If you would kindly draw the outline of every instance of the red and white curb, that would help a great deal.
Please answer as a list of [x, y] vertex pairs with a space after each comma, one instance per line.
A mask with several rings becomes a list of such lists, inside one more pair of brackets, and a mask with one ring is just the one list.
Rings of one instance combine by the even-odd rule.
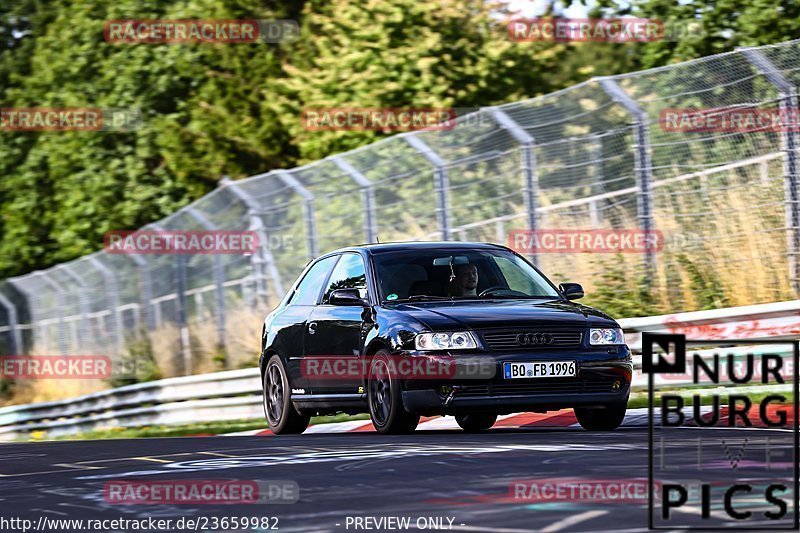
[[[492, 428], [510, 428], [514, 429], [537, 428], [580, 428], [572, 409], [564, 409], [545, 413], [518, 413], [500, 416]], [[363, 432], [374, 432], [374, 428], [369, 419], [343, 422], [312, 425], [303, 434], [321, 434]], [[416, 431], [441, 430], [461, 430], [453, 416], [445, 417], [423, 417]], [[629, 409], [623, 422], [623, 427], [647, 427], [648, 413], [647, 407], [639, 409]], [[275, 435], [269, 430], [251, 430], [227, 434], [222, 436], [270, 436]]]

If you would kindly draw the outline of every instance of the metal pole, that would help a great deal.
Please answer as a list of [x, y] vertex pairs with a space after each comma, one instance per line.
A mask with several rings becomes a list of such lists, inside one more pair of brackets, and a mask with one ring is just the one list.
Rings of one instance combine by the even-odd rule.
[[188, 327], [186, 293], [187, 283], [187, 259], [185, 255], [181, 254], [176, 254], [176, 276], [175, 281], [176, 285], [177, 299], [178, 322], [180, 327], [180, 336], [183, 354], [184, 368], [184, 375], [192, 375], [192, 361], [189, 330]]
[[18, 326], [18, 315], [15, 307], [10, 300], [0, 293], [0, 306], [5, 308], [8, 319], [10, 344], [9, 347], [9, 355], [14, 355], [21, 354], [23, 350], [20, 332]]
[[[182, 254], [175, 254], [175, 278], [177, 317], [184, 370], [184, 375], [191, 375], [192, 371], [192, 356], [190, 338], [187, 316], [186, 289], [187, 285], [186, 278], [186, 256]], [[157, 231], [169, 231], [158, 223], [152, 223], [147, 226], [151, 227]]]
[[111, 313], [113, 328], [113, 336], [115, 340], [116, 352], [117, 355], [121, 353], [123, 348], [122, 325], [119, 309], [119, 303], [118, 288], [115, 276], [96, 256], [88, 256], [88, 261], [100, 272], [104, 279], [106, 286], [106, 294], [107, 304]]
[[372, 243], [377, 242], [377, 231], [375, 207], [375, 200], [374, 187], [371, 181], [352, 165], [341, 156], [335, 156], [329, 158], [341, 170], [351, 178], [356, 183], [361, 187], [364, 197], [364, 230], [367, 243]]
[[450, 219], [449, 188], [449, 180], [446, 168], [447, 163], [422, 140], [418, 136], [407, 134], [402, 136], [410, 146], [414, 148], [434, 166], [434, 180], [438, 204], [436, 209], [438, 221], [443, 240], [449, 240], [451, 225]]
[[[218, 346], [223, 349], [226, 347], [226, 310], [224, 286], [225, 278], [224, 268], [222, 262], [222, 256], [219, 254], [214, 254], [214, 269], [215, 287], [217, 310], [217, 320]], [[186, 212], [207, 230], [213, 231], [218, 229], [216, 225], [204, 215], [194, 207], [187, 207]]]
[[[27, 302], [31, 327], [30, 349], [35, 349], [37, 344], [36, 333], [36, 324], [38, 316], [38, 313], [35, 309], [34, 298], [23, 282], [24, 278], [28, 277], [29, 275], [14, 278], [10, 278], [6, 280], [8, 284], [20, 292]], [[22, 351], [25, 348], [20, 341], [19, 347]]]
[[267, 234], [261, 215], [261, 205], [245, 190], [227, 177], [223, 177], [219, 185], [227, 188], [247, 207], [249, 219], [249, 230], [257, 232], [259, 240], [258, 253], [253, 254], [251, 262], [258, 295], [263, 297], [265, 301], [267, 296], [266, 283], [266, 273], [268, 273], [273, 282], [277, 297], [280, 298], [284, 293], [280, 275], [268, 243]]
[[289, 172], [282, 170], [277, 170], [274, 174], [288, 186], [301, 196], [304, 202], [309, 254], [309, 259], [313, 260], [319, 255], [316, 229], [314, 199], [313, 194], [307, 189], [293, 176]]
[[[523, 180], [522, 184], [527, 218], [528, 229], [533, 233], [538, 229], [537, 211], [538, 203], [538, 185], [537, 164], [535, 154], [535, 138], [503, 111], [495, 106], [489, 110], [494, 119], [500, 126], [508, 131], [520, 145], [520, 153], [521, 161], [520, 168]], [[536, 254], [532, 252], [528, 255], [532, 262], [536, 263]]]
[[[595, 172], [594, 177], [594, 181], [592, 185], [592, 195], [598, 195], [605, 192], [603, 154], [604, 156], [603, 143], [603, 135], [595, 135], [593, 145], [591, 151], [594, 161], [594, 165]], [[600, 210], [598, 204], [599, 201], [594, 201], [589, 204], [590, 214], [590, 220], [593, 227], [600, 228], [602, 220]]]
[[60, 352], [66, 356], [69, 352], [67, 341], [67, 329], [65, 319], [64, 288], [54, 280], [49, 277], [44, 271], [37, 271], [32, 274], [43, 279], [45, 283], [51, 287], [55, 292], [56, 305], [58, 314], [59, 328], [58, 342]]
[[[653, 207], [651, 150], [649, 136], [649, 121], [646, 113], [633, 98], [620, 87], [612, 77], [597, 78], [600, 85], [608, 95], [630, 113], [634, 120], [634, 171], [637, 179], [638, 197], [637, 207], [640, 230], [644, 233], [646, 238], [650, 240], [654, 228]], [[655, 272], [655, 251], [652, 246], [648, 246], [645, 255], [645, 282], [649, 287]]]
[[781, 138], [782, 150], [785, 154], [783, 166], [785, 185], [785, 216], [787, 232], [787, 252], [791, 287], [795, 296], [800, 296], [800, 204], [798, 176], [798, 97], [796, 87], [783, 74], [760, 50], [753, 48], [741, 48], [740, 50], [748, 61], [779, 91], [782, 126]]
[[141, 293], [141, 311], [148, 331], [153, 331], [156, 326], [152, 301], [152, 282], [150, 274], [150, 270], [148, 261], [139, 255], [135, 254], [129, 254], [128, 256], [135, 264], [139, 273]]
[[78, 342], [81, 351], [85, 350], [90, 351], [88, 347], [88, 341], [90, 337], [89, 318], [90, 307], [88, 300], [88, 288], [86, 283], [80, 275], [71, 269], [70, 264], [64, 263], [54, 267], [57, 269], [62, 269], [79, 287], [78, 299], [81, 312], [81, 325], [78, 336]]

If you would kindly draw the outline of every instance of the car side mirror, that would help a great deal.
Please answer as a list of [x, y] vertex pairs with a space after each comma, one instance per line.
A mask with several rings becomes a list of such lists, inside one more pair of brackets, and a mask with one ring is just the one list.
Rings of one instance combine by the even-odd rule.
[[583, 288], [580, 284], [576, 283], [562, 283], [559, 285], [559, 289], [564, 296], [569, 300], [574, 300], [579, 299], [584, 297], [584, 292]]
[[358, 306], [363, 307], [368, 306], [368, 302], [365, 299], [361, 298], [359, 290], [354, 288], [347, 288], [343, 289], [337, 289], [331, 292], [328, 300], [331, 305], [346, 306]]

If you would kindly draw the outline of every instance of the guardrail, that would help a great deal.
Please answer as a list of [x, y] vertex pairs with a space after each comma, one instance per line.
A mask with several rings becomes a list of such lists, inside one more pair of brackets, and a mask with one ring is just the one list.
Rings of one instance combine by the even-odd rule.
[[263, 416], [260, 397], [261, 385], [258, 368], [254, 368], [167, 379], [131, 385], [60, 401], [37, 403], [0, 408], [0, 440], [13, 440], [36, 431], [46, 431], [48, 438], [68, 435], [105, 427], [129, 427], [256, 418]]
[[[262, 418], [260, 376], [257, 368], [253, 368], [161, 380], [126, 386], [66, 400], [13, 406], [0, 408], [0, 440], [14, 440], [42, 430], [50, 438], [74, 434], [104, 427], [129, 427]], [[628, 343], [635, 352], [641, 349], [641, 332], [685, 333], [688, 339], [729, 339], [756, 340], [760, 338], [797, 338], [800, 334], [800, 300], [777, 303], [619, 320]], [[637, 372], [633, 384], [637, 390], [647, 385], [642, 375]], [[678, 379], [668, 382], [678, 386], [688, 384]]]

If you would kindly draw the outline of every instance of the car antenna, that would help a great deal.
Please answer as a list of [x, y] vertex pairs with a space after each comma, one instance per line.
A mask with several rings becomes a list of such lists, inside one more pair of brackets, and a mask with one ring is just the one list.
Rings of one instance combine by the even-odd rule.
[[380, 244], [380, 240], [378, 235], [376, 235], [376, 243]]

